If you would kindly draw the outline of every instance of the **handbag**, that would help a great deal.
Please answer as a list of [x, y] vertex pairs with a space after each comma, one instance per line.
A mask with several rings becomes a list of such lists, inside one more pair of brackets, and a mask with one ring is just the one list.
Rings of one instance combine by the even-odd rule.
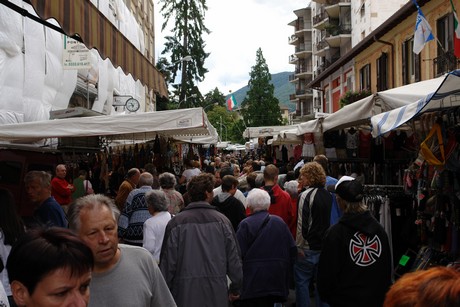
[[[443, 139], [441, 131], [441, 126], [437, 123], [435, 123], [429, 133], [425, 140], [420, 144], [420, 153], [428, 164], [436, 166], [441, 166], [445, 164], [445, 154], [444, 150]], [[439, 148], [441, 156], [441, 160], [439, 160], [428, 146], [427, 142], [436, 134], [438, 141]]]

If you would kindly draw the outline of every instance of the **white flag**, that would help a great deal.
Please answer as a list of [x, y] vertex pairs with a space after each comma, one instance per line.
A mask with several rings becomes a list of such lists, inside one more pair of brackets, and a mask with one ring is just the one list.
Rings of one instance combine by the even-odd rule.
[[423, 13], [416, 3], [418, 9], [418, 13], [416, 23], [414, 37], [413, 51], [415, 54], [419, 54], [427, 42], [434, 39], [434, 37], [432, 33], [432, 30]]

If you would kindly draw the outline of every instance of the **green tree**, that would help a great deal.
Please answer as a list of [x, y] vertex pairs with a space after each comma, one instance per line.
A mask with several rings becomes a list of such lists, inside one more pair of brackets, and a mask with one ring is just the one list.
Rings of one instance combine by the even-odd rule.
[[208, 118], [211, 123], [216, 129], [222, 141], [230, 141], [234, 142], [238, 140], [239, 136], [243, 133], [236, 132], [234, 127], [238, 122], [238, 114], [235, 112], [231, 112], [227, 111], [226, 107], [222, 106], [214, 106], [211, 110], [207, 110], [207, 114]]
[[248, 91], [246, 96], [241, 105], [242, 109], [241, 111], [245, 122], [247, 126], [255, 127], [262, 126], [273, 126], [280, 125], [282, 121], [281, 111], [279, 105], [279, 100], [274, 95], [274, 85], [270, 83], [271, 79], [270, 73], [262, 52], [261, 48], [258, 48], [256, 55], [256, 64], [251, 68], [250, 77], [248, 84]]
[[[177, 102], [180, 107], [192, 107], [196, 101], [203, 97], [194, 82], [200, 82], [204, 80], [204, 76], [208, 71], [204, 66], [205, 61], [209, 54], [204, 51], [205, 44], [202, 36], [204, 33], [209, 34], [210, 32], [204, 24], [204, 15], [207, 10], [206, 0], [159, 0], [161, 6], [160, 11], [165, 20], [162, 26], [162, 31], [166, 28], [170, 21], [174, 21], [171, 31], [174, 35], [165, 37], [166, 41], [162, 55], [170, 55], [171, 63], [167, 65], [171, 73], [168, 80], [173, 88], [173, 96], [178, 97]], [[179, 83], [173, 84], [180, 69], [181, 73], [181, 79]], [[191, 56], [191, 61], [186, 61], [182, 60], [187, 56]], [[189, 99], [194, 96], [197, 99]]]
[[216, 106], [225, 106], [225, 97], [223, 93], [219, 91], [220, 90], [216, 87], [215, 89], [210, 91], [204, 95], [204, 98], [202, 102], [202, 106], [207, 112]]

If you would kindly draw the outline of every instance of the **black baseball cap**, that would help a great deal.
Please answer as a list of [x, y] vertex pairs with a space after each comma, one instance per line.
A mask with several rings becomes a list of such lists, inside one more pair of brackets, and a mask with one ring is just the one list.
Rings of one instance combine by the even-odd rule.
[[359, 182], [355, 180], [355, 178], [348, 176], [342, 176], [339, 180], [335, 185], [329, 185], [327, 188], [328, 191], [337, 194], [341, 198], [349, 202], [359, 202], [363, 199], [364, 195], [364, 189], [363, 185]]

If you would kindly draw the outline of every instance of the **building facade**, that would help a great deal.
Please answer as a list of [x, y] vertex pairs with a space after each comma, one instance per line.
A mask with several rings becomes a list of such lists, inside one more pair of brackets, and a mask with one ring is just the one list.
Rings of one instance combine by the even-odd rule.
[[[355, 77], [352, 59], [338, 70], [328, 76], [320, 86], [314, 81], [332, 65], [346, 54], [356, 45], [400, 8], [405, 1], [399, 0], [390, 0], [385, 2], [360, 0], [318, 0], [312, 2], [305, 8], [294, 11], [298, 18], [289, 24], [295, 27], [294, 33], [289, 39], [289, 43], [295, 46], [295, 53], [290, 56], [290, 63], [296, 65], [295, 73], [290, 80], [295, 84], [296, 93], [291, 96], [291, 101], [296, 102], [297, 108], [295, 115], [296, 122], [302, 122], [313, 117], [315, 112], [333, 113], [338, 107], [338, 101], [343, 94], [355, 88]], [[302, 44], [309, 46], [304, 42], [311, 42], [311, 52], [302, 52]], [[311, 65], [309, 73], [304, 79], [301, 73], [306, 65]], [[309, 93], [303, 96], [298, 94]], [[302, 59], [307, 59], [303, 63]]]

